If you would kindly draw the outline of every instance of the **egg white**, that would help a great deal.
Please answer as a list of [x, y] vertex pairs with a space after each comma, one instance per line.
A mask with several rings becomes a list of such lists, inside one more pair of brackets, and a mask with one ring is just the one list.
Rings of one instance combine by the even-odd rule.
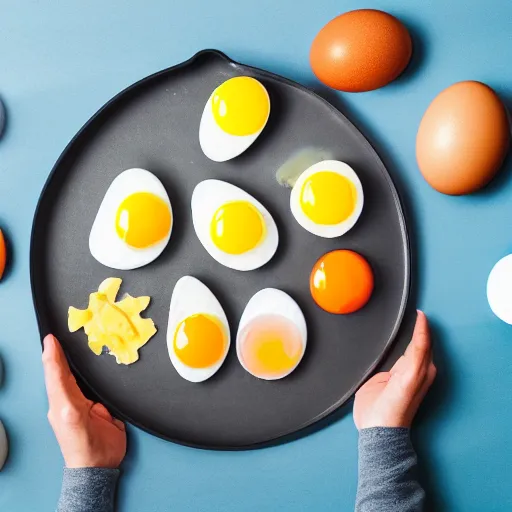
[[[116, 177], [109, 187], [100, 206], [91, 230], [89, 240], [89, 248], [92, 255], [97, 261], [106, 266], [114, 269], [127, 270], [138, 268], [148, 264], [156, 259], [163, 251], [169, 242], [174, 222], [171, 204], [167, 192], [158, 178], [149, 171], [138, 168], [133, 168], [123, 172]], [[171, 213], [172, 221], [171, 228], [166, 238], [151, 247], [140, 249], [131, 247], [118, 237], [116, 230], [116, 214], [120, 205], [125, 198], [137, 192], [150, 192], [164, 200], [168, 206]]]
[[[307, 325], [302, 311], [296, 302], [287, 294], [279, 289], [271, 288], [265, 288], [256, 293], [248, 302], [239, 322], [236, 341], [236, 346], [237, 356], [242, 367], [247, 371], [256, 377], [265, 380], [277, 380], [285, 377], [294, 371], [302, 359], [306, 349], [307, 343]], [[281, 376], [267, 378], [252, 374], [243, 363], [243, 359], [241, 353], [241, 347], [242, 339], [241, 334], [244, 328], [254, 319], [263, 315], [279, 315], [289, 320], [298, 328], [301, 338], [303, 346], [303, 354], [295, 366], [287, 373]]]
[[[226, 315], [218, 300], [208, 287], [199, 280], [191, 276], [184, 276], [178, 280], [174, 288], [170, 305], [167, 335], [167, 343], [170, 359], [175, 369], [182, 378], [194, 383], [205, 381], [217, 372], [224, 362], [230, 347], [230, 331]], [[186, 318], [201, 313], [216, 316], [224, 327], [226, 338], [226, 345], [225, 352], [220, 361], [207, 368], [192, 368], [184, 364], [178, 357], [174, 349], [174, 335], [178, 324]]]
[[497, 262], [491, 271], [487, 283], [487, 296], [490, 307], [494, 314], [503, 321], [512, 325], [512, 254], [504, 257]]
[[[351, 167], [346, 163], [334, 160], [325, 160], [311, 166], [299, 176], [292, 190], [290, 197], [290, 206], [292, 214], [300, 225], [305, 229], [315, 235], [326, 238], [332, 238], [341, 236], [350, 230], [358, 220], [363, 208], [364, 202], [364, 196], [361, 183], [357, 175]], [[301, 191], [306, 180], [312, 175], [322, 171], [331, 171], [347, 178], [354, 184], [357, 194], [356, 204], [353, 213], [344, 221], [334, 225], [330, 225], [318, 224], [309, 219], [303, 211], [300, 204], [300, 199]]]
[[[269, 114], [262, 128], [253, 134], [241, 136], [232, 135], [224, 131], [216, 122], [214, 117], [212, 104], [215, 90], [211, 95], [206, 104], [201, 118], [199, 130], [199, 140], [201, 148], [205, 155], [211, 160], [217, 162], [223, 162], [235, 158], [245, 151], [256, 140], [263, 130], [268, 120]], [[270, 99], [266, 90], [262, 84], [269, 100], [270, 106]]]
[[[224, 181], [211, 179], [200, 182], [195, 188], [192, 195], [191, 204], [192, 216], [194, 228], [200, 241], [210, 255], [217, 261], [225, 266], [236, 270], [245, 271], [253, 270], [262, 266], [272, 258], [277, 249], [279, 238], [276, 224], [266, 208], [252, 196], [243, 190]], [[258, 246], [242, 254], [236, 255], [223, 252], [213, 243], [210, 234], [210, 225], [215, 213], [219, 207], [228, 202], [240, 200], [247, 201], [257, 208], [263, 217], [266, 228], [265, 236]]]

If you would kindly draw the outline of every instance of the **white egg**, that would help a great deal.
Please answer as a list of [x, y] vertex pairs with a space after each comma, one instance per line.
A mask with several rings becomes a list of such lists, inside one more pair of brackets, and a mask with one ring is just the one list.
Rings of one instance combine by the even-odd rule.
[[302, 359], [307, 345], [307, 328], [304, 316], [299, 306], [289, 295], [282, 291], [274, 288], [266, 288], [255, 294], [249, 301], [240, 319], [236, 342], [237, 356], [244, 369], [256, 377], [266, 380], [274, 380], [283, 378], [290, 374], [298, 365]]
[[[172, 363], [179, 375], [190, 382], [201, 382], [206, 380], [216, 373], [223, 363], [227, 355], [230, 344], [230, 333], [227, 318], [221, 305], [210, 289], [197, 279], [191, 276], [184, 276], [178, 280], [173, 291], [170, 307], [167, 335], [168, 352]], [[208, 334], [213, 332], [208, 329], [213, 329], [214, 337]], [[222, 341], [222, 346], [215, 342]], [[195, 331], [196, 337], [191, 336]], [[190, 336], [187, 337], [186, 329]]]
[[[89, 246], [92, 256], [99, 262], [108, 267], [121, 270], [128, 270], [138, 268], [148, 264], [156, 259], [163, 251], [167, 245], [171, 235], [173, 220], [171, 203], [164, 187], [158, 178], [150, 172], [143, 169], [135, 168], [124, 171], [115, 178], [108, 189], [100, 206], [92, 227], [89, 240]], [[149, 198], [152, 204], [143, 203], [145, 207], [140, 207], [137, 214], [136, 204], [132, 203], [133, 210], [124, 209], [117, 217], [122, 203], [128, 198]], [[122, 226], [127, 234], [126, 238], [122, 239], [117, 230], [118, 225]], [[153, 240], [148, 233], [153, 233], [152, 226], [160, 226], [161, 233], [156, 232]], [[133, 237], [137, 237], [137, 231], [140, 242], [132, 242]], [[140, 215], [141, 208], [144, 213]]]
[[204, 154], [210, 159], [217, 162], [223, 162], [231, 159], [243, 153], [258, 137], [266, 125], [270, 112], [270, 98], [264, 86], [254, 78], [245, 76], [239, 76], [227, 80], [213, 91], [205, 106], [202, 116], [199, 129], [199, 141]]
[[0, 420], [0, 471], [1, 471], [4, 465], [7, 458], [8, 452], [8, 441], [6, 432], [2, 422]]
[[[279, 238], [276, 224], [268, 211], [259, 201], [243, 190], [229, 183], [218, 180], [205, 180], [197, 185], [192, 195], [191, 205], [193, 224], [198, 238], [209, 254], [217, 261], [223, 265], [236, 270], [247, 271], [260, 267], [269, 261], [273, 256], [277, 249]], [[212, 223], [217, 216], [221, 207], [234, 209], [238, 208], [249, 215], [245, 217], [240, 214], [235, 221], [232, 216], [230, 221], [215, 224], [218, 228], [221, 224], [223, 228], [222, 237], [223, 242], [231, 247], [231, 243], [238, 242], [248, 244], [249, 249], [240, 253], [231, 253], [221, 249], [214, 241], [212, 237]], [[258, 241], [253, 240], [252, 236], [255, 232], [251, 227], [257, 228], [261, 221], [262, 235]], [[260, 213], [256, 216], [252, 215], [251, 209]]]
[[494, 314], [503, 321], [512, 325], [512, 254], [506, 256], [497, 262], [491, 271], [487, 283], [487, 296], [490, 307]]
[[359, 218], [363, 208], [364, 200], [362, 185], [357, 175], [351, 167], [345, 163], [334, 160], [326, 160], [313, 165], [301, 174], [293, 187], [290, 198], [290, 205], [292, 213], [299, 224], [308, 231], [315, 235], [326, 238], [333, 238], [343, 235], [353, 227]]

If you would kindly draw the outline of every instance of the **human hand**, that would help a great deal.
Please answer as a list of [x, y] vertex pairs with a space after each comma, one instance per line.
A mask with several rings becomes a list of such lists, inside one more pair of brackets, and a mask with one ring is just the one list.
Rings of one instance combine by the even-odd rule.
[[427, 318], [423, 312], [418, 311], [414, 332], [410, 343], [404, 353], [389, 372], [382, 372], [375, 375], [362, 386], [356, 394], [354, 406], [354, 421], [358, 430], [374, 427], [410, 427], [414, 417], [424, 397], [436, 376], [436, 368], [433, 363], [429, 328]]
[[53, 335], [47, 335], [44, 340], [43, 364], [49, 404], [48, 418], [61, 449], [67, 468], [99, 467], [104, 468], [117, 468], [124, 458], [126, 451], [126, 437], [125, 426], [121, 421], [114, 419], [103, 405], [87, 399], [81, 392], [69, 367], [63, 351], [59, 343]]

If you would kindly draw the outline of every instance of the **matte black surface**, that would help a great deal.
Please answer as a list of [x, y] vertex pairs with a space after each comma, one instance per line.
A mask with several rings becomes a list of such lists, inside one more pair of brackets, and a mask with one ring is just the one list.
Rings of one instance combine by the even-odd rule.
[[[341, 406], [383, 358], [401, 324], [409, 289], [409, 247], [403, 215], [396, 191], [384, 166], [366, 139], [340, 112], [306, 88], [264, 71], [234, 63], [218, 52], [204, 50], [185, 63], [147, 78], [119, 94], [93, 117], [68, 146], [54, 168], [42, 195], [34, 222], [31, 252], [31, 276], [35, 306], [42, 336], [51, 331], [59, 337], [76, 373], [117, 415], [157, 435], [192, 446], [227, 449], [250, 448], [305, 428]], [[140, 270], [114, 271], [100, 265], [88, 252], [88, 237], [97, 210], [110, 183], [121, 171], [133, 167], [144, 167], [159, 177], [168, 191], [174, 211], [174, 227], [169, 246], [158, 260]], [[208, 255], [194, 233], [190, 211], [191, 192], [196, 184], [206, 178], [223, 179], [245, 189], [264, 204], [276, 220], [281, 240], [275, 257], [265, 266], [253, 272], [238, 272], [221, 266]], [[296, 151], [312, 145], [331, 150], [337, 158], [350, 164], [360, 176], [365, 194], [365, 207], [357, 225], [346, 235], [333, 241], [313, 236], [300, 227], [289, 212], [289, 190], [276, 184], [275, 170]], [[307, 353], [295, 372], [281, 381], [263, 382], [246, 373], [237, 360], [234, 342], [238, 321], [249, 298], [263, 287], [279, 287], [296, 299], [305, 314], [309, 332]], [[175, 282], [186, 273], [201, 279], [219, 298], [231, 325], [232, 345], [225, 363], [214, 377], [198, 385], [179, 378], [167, 355], [166, 332], [169, 303]], [[95, 356], [88, 348], [83, 331], [71, 335], [67, 329], [67, 310], [70, 305], [83, 308], [104, 277], [118, 276], [124, 280], [121, 292], [153, 297], [148, 313], [160, 330], [141, 351], [140, 361], [130, 366], [119, 366], [111, 355]], [[213, 163], [203, 155], [198, 142], [199, 121], [205, 104], [213, 89], [229, 77], [244, 74], [257, 77], [268, 89], [271, 99], [270, 122], [256, 143], [241, 156], [227, 163]], [[366, 256], [374, 269], [376, 284], [371, 302], [359, 312], [345, 316], [331, 315], [319, 309], [309, 295], [309, 274], [314, 263], [323, 253], [336, 248], [351, 248]]]

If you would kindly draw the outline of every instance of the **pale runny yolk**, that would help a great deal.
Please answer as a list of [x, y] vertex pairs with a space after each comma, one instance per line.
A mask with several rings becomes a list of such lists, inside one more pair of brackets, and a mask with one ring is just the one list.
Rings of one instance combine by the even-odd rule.
[[239, 348], [242, 361], [247, 370], [254, 375], [261, 378], [279, 378], [288, 374], [299, 363], [304, 351], [301, 334], [295, 324], [290, 320], [278, 314], [259, 315], [245, 326], [240, 335]]

